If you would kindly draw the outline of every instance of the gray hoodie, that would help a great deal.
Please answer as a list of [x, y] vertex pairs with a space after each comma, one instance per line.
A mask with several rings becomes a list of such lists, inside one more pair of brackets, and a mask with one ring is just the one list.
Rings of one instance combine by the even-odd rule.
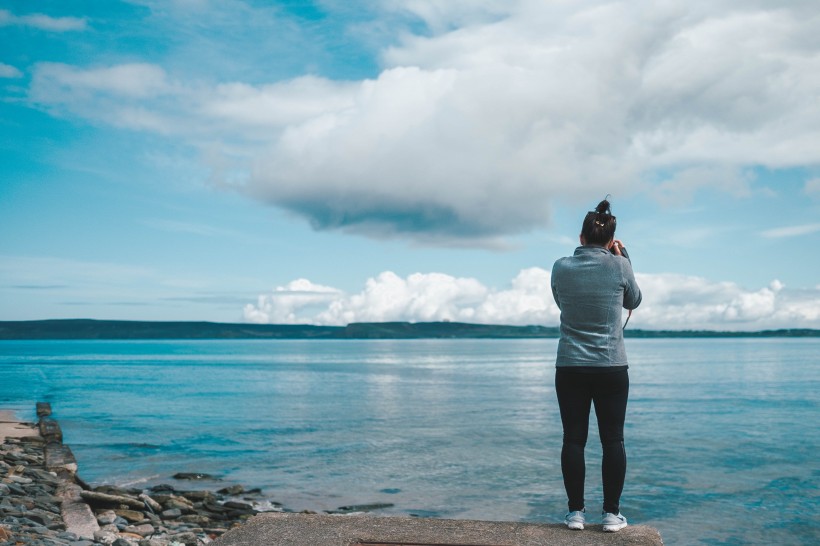
[[555, 262], [552, 270], [551, 285], [555, 301], [561, 311], [560, 337], [557, 354], [556, 367], [588, 366], [597, 367], [624, 366], [628, 364], [623, 340], [622, 319], [622, 308], [635, 309], [640, 304], [642, 296], [635, 279], [629, 258], [615, 255], [605, 248], [593, 246], [581, 246], [576, 249], [573, 256], [561, 258]]

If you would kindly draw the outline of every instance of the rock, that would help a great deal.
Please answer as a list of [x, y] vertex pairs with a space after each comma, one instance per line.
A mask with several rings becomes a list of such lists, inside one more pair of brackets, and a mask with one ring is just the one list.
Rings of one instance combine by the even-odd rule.
[[97, 514], [96, 519], [100, 525], [106, 525], [114, 523], [117, 518], [117, 514], [112, 510], [107, 510]]
[[0, 527], [0, 541], [6, 541], [10, 540], [12, 536], [9, 530], [4, 527]]
[[182, 511], [180, 509], [174, 508], [172, 509], [164, 510], [161, 514], [162, 517], [171, 519], [178, 518], [182, 515]]
[[145, 518], [144, 514], [141, 511], [120, 509], [114, 511], [116, 515], [132, 523], [142, 522]]
[[93, 537], [95, 541], [103, 544], [110, 545], [119, 538], [118, 533], [107, 530], [100, 529], [102, 530], [95, 532]]
[[389, 508], [395, 506], [391, 503], [370, 503], [368, 504], [352, 505], [339, 507], [336, 512], [328, 512], [331, 513], [340, 513], [345, 514], [357, 512], [367, 512]]
[[206, 516], [199, 514], [193, 514], [189, 515], [184, 515], [179, 518], [179, 520], [188, 523], [193, 523], [201, 526], [206, 525], [210, 523], [210, 519]]
[[180, 493], [183, 497], [191, 501], [198, 502], [203, 502], [209, 500], [215, 500], [216, 496], [213, 492], [207, 491], [185, 491]]
[[217, 480], [220, 479], [210, 474], [202, 473], [178, 473], [173, 475], [173, 479], [182, 480]]
[[224, 495], [234, 496], [242, 494], [244, 492], [244, 488], [240, 485], [236, 485], [224, 488], [217, 491], [217, 493]]
[[162, 511], [162, 506], [155, 500], [148, 495], [144, 493], [140, 494], [138, 498], [144, 502], [146, 506], [148, 506], [153, 512], [158, 513]]
[[232, 501], [226, 501], [222, 506], [227, 509], [234, 510], [239, 510], [252, 511], [253, 507], [249, 504], [240, 502]]
[[162, 505], [167, 509], [178, 509], [185, 513], [190, 513], [194, 511], [192, 503], [186, 499], [179, 497], [174, 496], [165, 501]]
[[119, 505], [124, 504], [136, 509], [141, 509], [144, 505], [142, 501], [138, 499], [121, 495], [113, 495], [92, 491], [82, 491], [81, 494], [82, 498], [93, 504], [97, 504]]
[[172, 541], [180, 542], [188, 546], [197, 546], [197, 536], [192, 532], [182, 532], [170, 536]]
[[152, 525], [145, 523], [147, 524], [143, 524], [132, 526], [128, 526], [125, 530], [126, 532], [138, 535], [142, 537], [146, 537], [155, 533], [155, 529]]
[[133, 546], [133, 544], [129, 541], [124, 538], [120, 537], [115, 540], [111, 543], [111, 546]]

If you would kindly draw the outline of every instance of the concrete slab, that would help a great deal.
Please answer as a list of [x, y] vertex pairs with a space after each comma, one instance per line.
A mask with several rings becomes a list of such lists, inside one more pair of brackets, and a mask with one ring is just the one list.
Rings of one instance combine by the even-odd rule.
[[498, 522], [401, 517], [349, 516], [279, 513], [265, 513], [255, 516], [243, 525], [228, 532], [211, 544], [218, 546], [254, 546], [265, 545], [288, 546], [374, 546], [380, 544], [395, 546], [533, 546], [562, 545], [594, 546], [603, 545], [663, 545], [658, 530], [642, 525], [629, 526], [616, 533], [604, 533], [601, 525], [587, 525], [584, 531], [571, 531], [562, 524], [547, 524], [508, 522]]

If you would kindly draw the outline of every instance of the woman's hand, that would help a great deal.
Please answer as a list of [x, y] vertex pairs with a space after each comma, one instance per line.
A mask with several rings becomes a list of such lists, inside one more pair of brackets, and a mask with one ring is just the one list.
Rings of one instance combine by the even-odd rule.
[[619, 256], [623, 256], [623, 254], [621, 250], [624, 248], [622, 241], [615, 239], [610, 246], [609, 249], [612, 253]]

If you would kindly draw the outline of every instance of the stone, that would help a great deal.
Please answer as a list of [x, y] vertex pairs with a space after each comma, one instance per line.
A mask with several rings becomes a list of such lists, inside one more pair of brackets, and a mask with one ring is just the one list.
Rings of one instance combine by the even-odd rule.
[[188, 546], [197, 546], [198, 539], [195, 533], [188, 531], [185, 532], [179, 533], [170, 536], [172, 541], [180, 542]]
[[220, 479], [210, 474], [204, 473], [178, 473], [173, 475], [173, 478], [179, 480], [217, 480]]
[[202, 502], [208, 500], [215, 500], [216, 496], [213, 492], [207, 491], [185, 491], [180, 493], [183, 497], [191, 501], [198, 502]]
[[0, 526], [0, 541], [7, 541], [11, 539], [12, 535], [10, 531], [4, 527]]
[[172, 509], [164, 510], [161, 514], [163, 518], [171, 518], [171, 519], [180, 517], [182, 515], [182, 511], [180, 509], [174, 508]]
[[82, 491], [81, 494], [82, 498], [93, 504], [126, 505], [132, 508], [139, 509], [143, 508], [144, 506], [143, 502], [139, 499], [122, 495], [114, 495], [92, 491]]
[[157, 513], [162, 511], [162, 505], [145, 493], [141, 493], [138, 498], [143, 501], [143, 503], [153, 511], [153, 512]]
[[182, 521], [187, 523], [191, 523], [199, 525], [206, 525], [210, 523], [210, 519], [206, 516], [199, 514], [192, 514], [190, 515], [184, 515], [179, 518], [181, 522]]
[[93, 537], [95, 542], [99, 542], [110, 546], [113, 542], [119, 538], [118, 533], [107, 530], [102, 530], [102, 529], [95, 532]]
[[370, 504], [365, 504], [345, 506], [339, 507], [338, 510], [340, 512], [346, 513], [353, 512], [366, 512], [384, 509], [393, 507], [395, 505], [391, 503], [368, 503]]
[[144, 514], [142, 512], [134, 510], [119, 509], [114, 511], [116, 515], [122, 518], [128, 522], [135, 523], [141, 522], [146, 519]]
[[252, 511], [253, 507], [249, 504], [235, 501], [226, 501], [222, 506], [227, 509], [233, 510], [248, 511]]
[[134, 525], [126, 527], [125, 532], [135, 534], [144, 537], [154, 534], [155, 529], [152, 525], [145, 523], [147, 524]]
[[185, 513], [190, 513], [194, 511], [192, 503], [182, 498], [178, 497], [172, 497], [162, 504], [167, 509], [178, 509]]
[[112, 510], [107, 510], [97, 514], [96, 519], [100, 525], [106, 525], [114, 523], [117, 518], [117, 514]]
[[217, 493], [224, 495], [234, 496], [242, 494], [244, 492], [244, 488], [240, 485], [236, 485], [224, 488], [217, 491]]

